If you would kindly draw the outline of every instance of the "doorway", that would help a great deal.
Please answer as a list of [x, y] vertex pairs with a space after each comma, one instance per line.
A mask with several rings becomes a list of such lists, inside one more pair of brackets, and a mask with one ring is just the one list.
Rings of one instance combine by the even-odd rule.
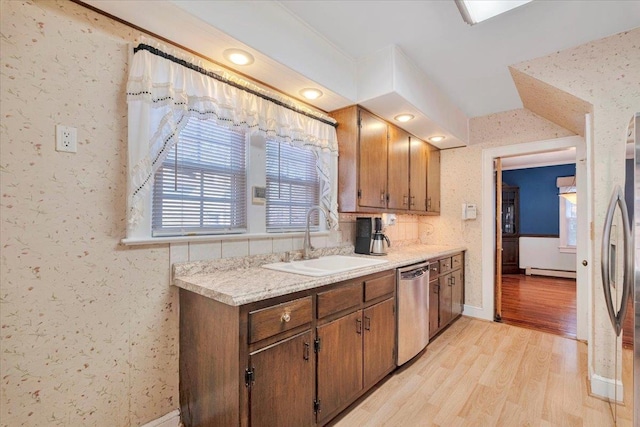
[[[561, 150], [576, 147], [578, 170], [578, 192], [585, 194], [590, 194], [586, 187], [583, 192], [580, 188], [580, 168], [587, 166], [585, 139], [580, 136], [568, 137], [484, 149], [482, 155], [482, 202], [486, 209], [487, 214], [481, 217], [483, 230], [494, 230], [482, 234], [482, 263], [484, 267], [482, 271], [482, 307], [474, 314], [479, 317], [494, 321], [496, 302], [495, 298], [496, 258], [496, 218], [495, 214], [496, 192], [494, 173], [494, 163], [496, 158], [514, 157], [526, 154], [535, 154]], [[582, 278], [579, 270], [577, 276], [576, 304], [577, 330], [576, 335], [578, 339], [587, 341], [589, 301], [590, 297], [587, 278]], [[581, 254], [581, 250], [589, 250], [588, 238], [589, 232], [581, 231], [578, 236], [577, 257], [581, 260], [591, 260], [588, 256]], [[579, 224], [579, 230], [588, 229], [588, 222], [591, 218], [584, 214], [585, 224]], [[582, 202], [586, 209], [587, 200], [578, 201], [578, 210]], [[588, 180], [584, 179], [581, 185], [588, 185]], [[589, 269], [585, 268], [582, 274]]]
[[577, 236], [576, 181], [576, 151], [573, 147], [555, 151], [498, 158], [496, 162], [496, 321], [551, 333], [575, 339], [577, 331], [576, 322], [576, 240]]

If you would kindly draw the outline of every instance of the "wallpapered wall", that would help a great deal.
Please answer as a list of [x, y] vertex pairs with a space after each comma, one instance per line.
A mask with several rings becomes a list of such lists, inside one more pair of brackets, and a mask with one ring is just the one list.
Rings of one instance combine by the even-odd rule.
[[[590, 332], [589, 364], [593, 372], [606, 378], [620, 377], [613, 373], [615, 359], [609, 349], [614, 347], [615, 336], [612, 332], [607, 312], [601, 293], [601, 282], [599, 246], [602, 238], [602, 227], [612, 189], [617, 184], [624, 186], [626, 132], [629, 121], [633, 114], [640, 111], [640, 27], [631, 31], [618, 34], [533, 60], [524, 62], [513, 67], [519, 71], [593, 105], [593, 148], [591, 153], [593, 161], [593, 187], [594, 255], [591, 265], [594, 283], [591, 289], [593, 304], [593, 326]], [[536, 98], [534, 86], [526, 97]]]
[[[465, 304], [476, 307], [482, 307], [482, 261], [481, 257], [482, 241], [481, 215], [492, 215], [490, 207], [484, 207], [482, 203], [482, 184], [481, 169], [482, 151], [487, 148], [569, 136], [573, 133], [525, 109], [519, 109], [470, 119], [470, 146], [443, 151], [441, 157], [441, 217], [421, 217], [419, 227], [419, 233], [423, 243], [464, 245], [468, 248], [465, 275]], [[477, 220], [461, 221], [461, 203], [476, 203], [478, 210]]]
[[[170, 258], [179, 261], [283, 251], [302, 248], [302, 237], [172, 245], [127, 247], [118, 243], [125, 235], [127, 136], [127, 112], [125, 92], [129, 43], [139, 36], [138, 32], [70, 2], [39, 1], [35, 2], [1, 1], [1, 112], [2, 118], [0, 156], [1, 213], [0, 358], [0, 426], [88, 425], [111, 426], [141, 425], [178, 408], [178, 293], [170, 284]], [[55, 152], [55, 124], [71, 125], [78, 129], [78, 154]], [[353, 241], [353, 218], [342, 215], [339, 235], [314, 238], [314, 245], [323, 246]], [[417, 218], [408, 216], [389, 232], [395, 244], [407, 239], [417, 242]]]

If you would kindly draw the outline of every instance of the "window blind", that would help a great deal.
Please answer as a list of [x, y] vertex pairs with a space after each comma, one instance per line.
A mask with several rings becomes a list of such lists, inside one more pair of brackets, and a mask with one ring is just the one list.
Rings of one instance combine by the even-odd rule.
[[[306, 213], [309, 208], [319, 203], [319, 190], [320, 186], [317, 171], [317, 160], [316, 155], [313, 151], [289, 145], [268, 140], [266, 144], [266, 227], [268, 232], [281, 231], [295, 231], [304, 230], [306, 223]], [[318, 214], [314, 211], [311, 222], [314, 230], [318, 230]]]
[[179, 134], [178, 143], [155, 174], [152, 208], [152, 236], [238, 233], [246, 231], [246, 147], [244, 134], [230, 130], [218, 125], [213, 121], [190, 118], [188, 123]]

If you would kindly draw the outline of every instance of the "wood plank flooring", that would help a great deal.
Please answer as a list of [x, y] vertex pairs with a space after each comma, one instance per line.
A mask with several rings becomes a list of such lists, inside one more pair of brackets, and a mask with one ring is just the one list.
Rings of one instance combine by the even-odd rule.
[[504, 275], [502, 279], [502, 319], [504, 323], [530, 328], [571, 338], [576, 338], [576, 280], [541, 276], [530, 276], [514, 274]]
[[[426, 351], [390, 376], [380, 385], [353, 405], [348, 412], [331, 424], [340, 427], [369, 426], [574, 426], [613, 426], [610, 406], [607, 402], [589, 396], [587, 390], [587, 348], [584, 343], [551, 334], [498, 323], [462, 317], [428, 346]], [[632, 426], [631, 404], [618, 407], [619, 425]], [[631, 376], [631, 351], [625, 350], [625, 375]], [[631, 393], [626, 392], [626, 396], [632, 400]]]

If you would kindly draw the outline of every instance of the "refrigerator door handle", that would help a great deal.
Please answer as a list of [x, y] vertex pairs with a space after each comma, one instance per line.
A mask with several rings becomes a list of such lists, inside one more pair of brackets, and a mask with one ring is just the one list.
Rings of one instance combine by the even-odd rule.
[[[616, 186], [611, 197], [605, 220], [603, 234], [601, 253], [601, 264], [602, 282], [605, 299], [609, 316], [617, 336], [622, 332], [622, 326], [627, 309], [627, 304], [631, 289], [633, 277], [633, 253], [631, 233], [627, 207], [624, 199], [624, 195], [620, 186]], [[616, 207], [620, 207], [623, 225], [624, 251], [624, 273], [623, 286], [620, 311], [616, 312], [611, 293], [610, 260], [609, 255], [611, 236], [610, 236], [613, 219]]]

